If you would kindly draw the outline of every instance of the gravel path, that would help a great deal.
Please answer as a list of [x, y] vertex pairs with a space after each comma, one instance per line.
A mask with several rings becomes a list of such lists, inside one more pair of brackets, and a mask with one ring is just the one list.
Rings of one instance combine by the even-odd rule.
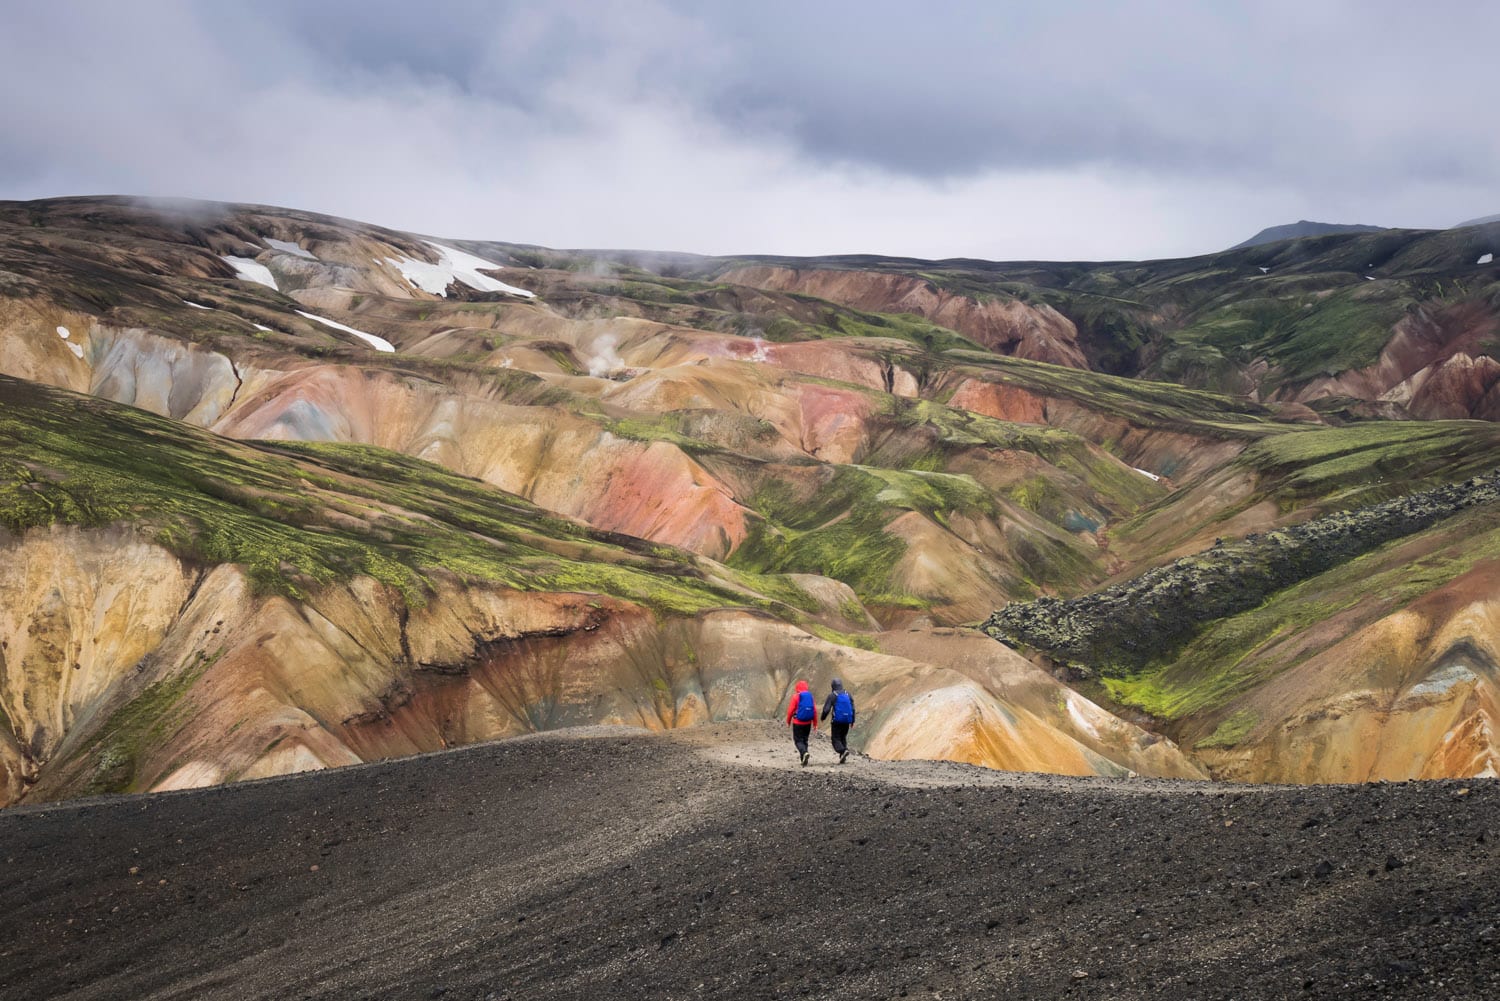
[[386, 763], [200, 791], [16, 809], [0, 815], [0, 998], [625, 998], [894, 997], [1261, 998], [1359, 996], [1480, 998], [1500, 996], [1500, 784], [1488, 780], [1339, 787], [1256, 787], [1144, 780], [1090, 780], [1001, 773], [946, 763], [852, 761], [839, 767], [820, 736], [811, 767], [797, 767], [785, 729], [751, 722], [658, 735], [597, 729], [498, 743]]

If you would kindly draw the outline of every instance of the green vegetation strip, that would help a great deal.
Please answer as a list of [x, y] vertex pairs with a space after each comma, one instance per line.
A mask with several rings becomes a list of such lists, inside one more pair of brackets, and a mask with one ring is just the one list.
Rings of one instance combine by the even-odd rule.
[[[828, 467], [811, 495], [785, 482], [771, 479], [751, 499], [751, 506], [766, 520], [754, 523], [750, 534], [730, 558], [731, 566], [756, 573], [811, 573], [829, 576], [849, 584], [862, 598], [892, 591], [891, 574], [906, 548], [904, 541], [884, 531], [899, 500], [890, 496], [879, 497], [889, 486], [881, 471], [851, 466]], [[941, 503], [941, 494], [936, 491], [922, 499]], [[917, 480], [921, 474], [905, 474]]]
[[1236, 462], [1252, 470], [1284, 509], [1294, 508], [1309, 499], [1342, 498], [1346, 505], [1384, 500], [1419, 487], [1434, 485], [1434, 477], [1449, 482], [1488, 471], [1500, 442], [1500, 427], [1486, 421], [1446, 421], [1438, 422], [1375, 422], [1268, 437], [1247, 448]]
[[1263, 535], [1256, 534], [1177, 561], [1110, 588], [1073, 599], [1040, 598], [1030, 603], [1014, 602], [989, 617], [983, 627], [991, 636], [1039, 649], [1060, 660], [1093, 669], [1107, 677], [1128, 678], [1166, 661], [1210, 624], [1254, 608], [1274, 594], [1390, 542], [1414, 534], [1464, 510], [1500, 501], [1500, 469], [1484, 475], [1349, 512], [1337, 513]]
[[[1500, 559], [1500, 507], [1475, 507], [1424, 532], [1364, 555], [1276, 593], [1262, 605], [1211, 624], [1167, 662], [1131, 677], [1102, 679], [1113, 701], [1139, 708], [1162, 720], [1178, 720], [1214, 712], [1288, 669], [1320, 653], [1391, 610], [1404, 607], [1474, 569], [1478, 563]], [[1252, 725], [1221, 727], [1196, 746], [1232, 746], [1247, 735]], [[1309, 631], [1338, 619], [1338, 628]], [[1231, 724], [1250, 710], [1243, 710], [1222, 723]]]
[[197, 680], [218, 658], [222, 651], [211, 655], [201, 651], [172, 675], [147, 687], [139, 696], [118, 708], [100, 728], [90, 744], [94, 764], [83, 790], [84, 795], [125, 792], [132, 788], [143, 747], [158, 745], [173, 734], [185, 716], [180, 707], [182, 698]]
[[527, 501], [420, 460], [372, 447], [341, 444], [235, 442], [140, 410], [0, 376], [0, 525], [15, 535], [50, 524], [132, 525], [183, 557], [204, 564], [234, 563], [243, 566], [259, 591], [297, 598], [320, 586], [366, 574], [397, 589], [410, 604], [425, 602], [433, 569], [520, 589], [605, 593], [637, 601], [663, 612], [689, 613], [715, 607], [780, 604], [759, 594], [738, 592], [705, 579], [690, 556], [637, 540], [598, 532], [547, 514]]
[[1042, 395], [1072, 399], [1086, 409], [1125, 420], [1137, 426], [1172, 430], [1219, 439], [1254, 439], [1291, 430], [1289, 426], [1272, 421], [1270, 411], [1252, 402], [1163, 382], [1152, 382], [1021, 359], [951, 349], [943, 357], [1001, 383], [1018, 386]]

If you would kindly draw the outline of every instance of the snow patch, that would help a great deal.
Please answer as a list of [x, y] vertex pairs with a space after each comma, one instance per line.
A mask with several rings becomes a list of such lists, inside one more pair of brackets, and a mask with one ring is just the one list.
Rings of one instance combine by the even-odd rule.
[[266, 237], [263, 241], [273, 248], [282, 252], [310, 260], [319, 260], [315, 255], [295, 243]]
[[1264, 274], [1268, 273], [1271, 269], [1268, 267], [1263, 266], [1259, 266], [1259, 270]]
[[1372, 276], [1365, 276], [1365, 280], [1372, 281], [1376, 280], [1376, 278]]
[[323, 317], [296, 309], [297, 314], [308, 319], [356, 336], [365, 341], [379, 351], [392, 353], [396, 350], [390, 342], [382, 338]]
[[1154, 481], [1160, 481], [1161, 477], [1158, 475], [1137, 467], [1132, 467], [1136, 472]]
[[272, 328], [256, 323], [252, 321], [252, 324], [256, 329], [269, 332]]
[[439, 254], [439, 263], [431, 264], [406, 257], [386, 259], [386, 263], [396, 267], [413, 286], [429, 293], [446, 297], [448, 286], [455, 280], [475, 290], [485, 292], [502, 292], [529, 298], [535, 297], [533, 293], [479, 273], [479, 269], [497, 269], [501, 266], [465, 252], [428, 241], [427, 245]]
[[1482, 265], [1492, 263], [1494, 259], [1493, 253], [1485, 253], [1476, 260], [1476, 265]]
[[182, 302], [186, 305], [190, 307], [202, 310], [210, 310], [214, 308], [183, 299]]
[[56, 332], [73, 354], [77, 358], [81, 360], [83, 356], [83, 349], [81, 345], [70, 341], [71, 332], [66, 326], [56, 326]]
[[274, 277], [268, 268], [252, 259], [230, 255], [221, 255], [223, 259], [233, 267], [240, 279], [261, 284], [279, 291], [279, 287], [276, 282]]

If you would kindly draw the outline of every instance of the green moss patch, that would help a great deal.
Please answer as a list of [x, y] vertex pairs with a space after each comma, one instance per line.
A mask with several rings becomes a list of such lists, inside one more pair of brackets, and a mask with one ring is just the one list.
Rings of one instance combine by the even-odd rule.
[[1239, 745], [1259, 721], [1258, 715], [1250, 711], [1240, 711], [1222, 721], [1211, 735], [1194, 746], [1199, 749], [1227, 748]]
[[1294, 433], [1265, 438], [1250, 447], [1236, 460], [1238, 465], [1254, 470], [1260, 483], [1256, 497], [1274, 496], [1284, 508], [1300, 506], [1309, 500], [1337, 499], [1344, 506], [1387, 499], [1425, 487], [1458, 480], [1489, 470], [1500, 447], [1500, 425], [1475, 421], [1443, 421], [1439, 422], [1372, 422], [1337, 428], [1308, 429]]
[[341, 444], [235, 442], [142, 411], [0, 376], [0, 524], [14, 534], [54, 523], [94, 526], [128, 523], [180, 555], [205, 564], [241, 564], [259, 590], [301, 598], [317, 586], [370, 574], [396, 589], [413, 605], [425, 601], [433, 569], [522, 589], [590, 591], [616, 595], [668, 612], [694, 612], [714, 607], [775, 603], [763, 596], [733, 591], [705, 580], [693, 557], [638, 540], [595, 531], [549, 514], [521, 499], [421, 460], [371, 447]]
[[92, 738], [92, 746], [85, 751], [95, 764], [82, 790], [84, 795], [137, 791], [137, 768], [143, 752], [166, 741], [186, 719], [187, 712], [181, 704], [183, 697], [197, 680], [220, 655], [222, 651], [212, 654], [200, 652], [171, 676], [150, 685], [136, 697], [117, 709]]
[[1188, 388], [1171, 383], [1140, 380], [1014, 358], [1006, 358], [963, 351], [949, 351], [946, 356], [962, 369], [968, 368], [983, 379], [1024, 388], [1036, 394], [1073, 400], [1086, 409], [1123, 420], [1137, 427], [1160, 428], [1215, 439], [1255, 439], [1288, 430], [1273, 421], [1269, 410], [1248, 400]]
[[811, 624], [807, 627], [813, 634], [829, 642], [841, 645], [869, 651], [874, 651], [878, 649], [878, 644], [875, 637], [865, 634], [843, 632], [818, 624]]

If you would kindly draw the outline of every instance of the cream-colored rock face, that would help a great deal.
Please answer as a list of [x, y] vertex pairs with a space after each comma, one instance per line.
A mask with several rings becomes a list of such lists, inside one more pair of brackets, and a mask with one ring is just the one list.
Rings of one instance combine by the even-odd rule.
[[94, 319], [47, 306], [32, 306], [12, 300], [0, 299], [0, 372], [101, 397], [205, 427], [211, 427], [233, 407], [242, 386], [241, 376], [227, 355], [138, 329], [123, 329], [100, 325]]
[[38, 764], [54, 755], [70, 731], [99, 708], [116, 686], [162, 644], [194, 582], [194, 574], [163, 549], [137, 541], [125, 532], [86, 533], [73, 529], [32, 530], [23, 542], [0, 544], [0, 700], [16, 754], [9, 764], [6, 782], [12, 796], [19, 792], [21, 777], [35, 779]]
[[26, 546], [7, 547], [7, 558], [0, 568], [0, 635], [5, 636], [3, 694], [5, 710], [19, 736], [45, 753], [52, 748], [80, 711], [101, 695], [115, 679], [160, 643], [192, 583], [193, 575], [162, 548], [132, 540], [127, 534], [92, 535], [62, 528], [31, 533]]
[[907, 699], [887, 716], [877, 735], [866, 748], [872, 756], [891, 759], [930, 759], [959, 761], [1004, 770], [1029, 771], [1052, 771], [1064, 774], [1125, 774], [1128, 770], [1095, 754], [1024, 709], [1003, 706], [995, 697], [968, 679], [955, 677], [950, 684], [940, 684]]
[[1000, 769], [1082, 775], [1134, 774], [1203, 779], [1207, 774], [1172, 742], [1122, 720], [1072, 690], [1018, 654], [980, 634], [966, 630], [918, 629], [881, 634], [882, 647], [919, 665], [901, 672], [868, 700], [874, 728], [865, 750], [876, 757], [956, 760]]
[[[1263, 720], [1233, 749], [1206, 749], [1201, 755], [1216, 775], [1246, 781], [1345, 782], [1479, 776], [1500, 773], [1500, 598], [1489, 597], [1500, 575], [1494, 568], [1481, 568], [1432, 594], [1412, 608], [1396, 612], [1351, 635], [1254, 694], [1245, 704]], [[1478, 591], [1487, 595], [1479, 600], [1461, 597]]]

